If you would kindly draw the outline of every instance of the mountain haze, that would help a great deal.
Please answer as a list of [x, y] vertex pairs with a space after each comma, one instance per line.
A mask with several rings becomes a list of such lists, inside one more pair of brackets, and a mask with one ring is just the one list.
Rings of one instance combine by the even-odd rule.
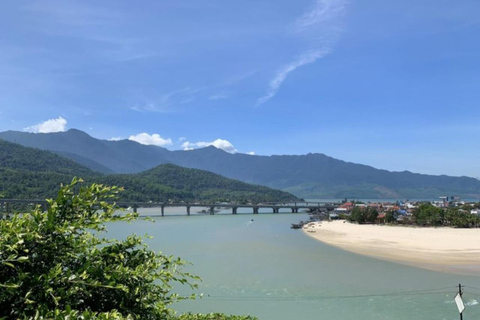
[[[470, 198], [480, 196], [480, 181], [475, 178], [427, 175], [408, 172], [393, 172], [377, 169], [369, 166], [342, 161], [323, 154], [258, 156], [242, 154], [231, 154], [214, 147], [185, 151], [170, 151], [164, 148], [153, 146], [146, 146], [130, 140], [112, 141], [96, 139], [81, 131], [73, 129], [66, 132], [38, 134], [10, 131], [0, 133], [0, 138], [28, 146], [51, 150], [59, 153], [92, 169], [107, 173], [108, 169], [116, 173], [132, 173], [147, 170], [161, 164], [170, 163], [186, 167], [210, 171], [226, 177], [288, 191], [300, 197], [323, 198], [430, 198], [442, 195], [457, 195]], [[97, 168], [107, 168], [101, 171]]]

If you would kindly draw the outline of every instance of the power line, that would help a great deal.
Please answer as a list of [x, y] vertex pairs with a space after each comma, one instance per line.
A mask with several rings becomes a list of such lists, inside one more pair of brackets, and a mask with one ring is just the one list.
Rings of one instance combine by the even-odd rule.
[[477, 297], [480, 297], [480, 293], [476, 293], [464, 290], [463, 292], [469, 295]]
[[235, 297], [217, 296], [208, 295], [202, 298], [210, 300], [229, 301], [312, 301], [319, 300], [342, 299], [367, 298], [377, 297], [392, 296], [403, 296], [424, 295], [443, 294], [452, 293], [452, 291], [444, 291], [447, 290], [451, 290], [457, 287], [447, 287], [434, 289], [416, 290], [396, 292], [377, 294], [344, 295], [326, 296], [301, 296], [297, 297], [293, 296], [283, 296], [285, 297], [277, 296], [239, 296]]
[[480, 291], [480, 288], [478, 288], [470, 286], [462, 286], [465, 288], [472, 289]]

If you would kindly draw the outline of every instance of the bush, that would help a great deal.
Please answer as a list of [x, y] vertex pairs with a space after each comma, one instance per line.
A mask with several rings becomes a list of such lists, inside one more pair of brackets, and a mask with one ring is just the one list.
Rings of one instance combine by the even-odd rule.
[[[180, 270], [185, 262], [177, 258], [156, 253], [145, 246], [141, 237], [133, 235], [122, 241], [99, 237], [106, 231], [105, 223], [115, 221], [131, 221], [137, 218], [136, 214], [115, 215], [115, 208], [111, 203], [120, 189], [94, 184], [88, 187], [79, 187], [79, 181], [75, 179], [70, 184], [60, 189], [56, 200], [48, 199], [48, 210], [44, 212], [38, 207], [29, 213], [13, 215], [10, 220], [0, 220], [0, 319], [77, 319], [174, 319], [174, 311], [168, 308], [173, 302], [195, 296], [180, 296], [171, 292], [173, 282], [177, 282], [195, 288], [198, 278]], [[198, 315], [185, 315], [183, 319], [225, 319]]]

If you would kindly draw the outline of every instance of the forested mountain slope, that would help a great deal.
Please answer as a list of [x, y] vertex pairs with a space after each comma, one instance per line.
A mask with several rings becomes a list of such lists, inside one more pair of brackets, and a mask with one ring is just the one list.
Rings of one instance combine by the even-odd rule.
[[41, 199], [54, 196], [61, 183], [69, 183], [73, 177], [81, 177], [88, 183], [99, 183], [123, 187], [125, 191], [121, 193], [119, 200], [130, 201], [205, 201], [209, 202], [230, 200], [242, 202], [253, 201], [258, 202], [295, 200], [296, 197], [288, 193], [261, 186], [253, 185], [230, 179], [206, 171], [183, 168], [178, 166], [166, 164], [147, 171], [136, 174], [123, 174], [105, 175], [94, 171], [52, 152], [31, 148], [0, 140], [0, 196], [6, 198]]
[[105, 173], [137, 173], [165, 163], [171, 163], [185, 167], [206, 170], [230, 178], [280, 189], [293, 193], [298, 196], [308, 198], [428, 198], [444, 195], [456, 195], [468, 198], [480, 198], [480, 181], [475, 178], [427, 175], [408, 172], [392, 172], [336, 159], [323, 154], [256, 156], [241, 154], [230, 154], [214, 147], [185, 151], [170, 151], [164, 148], [153, 146], [146, 146], [129, 140], [111, 141], [96, 139], [81, 131], [73, 129], [66, 132], [38, 134], [10, 131], [0, 133], [0, 138], [19, 143], [23, 145], [59, 152], [73, 160]]

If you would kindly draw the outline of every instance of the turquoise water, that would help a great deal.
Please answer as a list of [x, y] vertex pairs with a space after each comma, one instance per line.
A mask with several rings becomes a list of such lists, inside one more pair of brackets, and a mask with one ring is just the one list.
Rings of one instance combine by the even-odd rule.
[[[165, 218], [155, 218], [155, 222], [137, 221], [131, 224], [117, 223], [109, 225], [109, 236], [122, 238], [131, 233], [151, 235], [155, 238], [148, 241], [150, 248], [180, 257], [193, 263], [187, 270], [203, 278], [197, 293], [203, 293], [205, 298], [176, 304], [174, 308], [179, 311], [206, 312], [217, 311], [233, 314], [252, 314], [263, 320], [318, 319], [449, 319], [459, 319], [459, 314], [453, 301], [459, 282], [466, 286], [464, 296], [467, 308], [464, 312], [464, 319], [480, 318], [480, 276], [466, 276], [435, 272], [379, 260], [350, 253], [328, 246], [305, 235], [302, 231], [290, 229], [290, 224], [309, 218], [306, 214], [229, 214], [185, 216], [184, 209], [171, 208]], [[154, 208], [143, 214], [157, 214]]]

